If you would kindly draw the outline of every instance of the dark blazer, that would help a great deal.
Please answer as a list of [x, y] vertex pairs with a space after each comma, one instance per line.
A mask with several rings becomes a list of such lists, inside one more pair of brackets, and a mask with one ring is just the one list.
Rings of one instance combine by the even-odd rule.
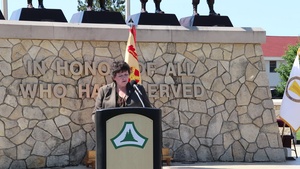
[[[112, 108], [116, 107], [116, 85], [113, 81], [113, 83], [111, 83], [101, 87], [98, 92], [98, 95], [96, 99], [95, 106], [93, 113], [93, 117], [97, 110], [108, 108]], [[134, 91], [133, 87], [132, 87], [129, 82], [126, 87], [127, 91], [127, 96], [128, 96], [126, 100], [125, 107], [143, 107], [138, 97]], [[151, 107], [149, 99], [145, 91], [144, 87], [138, 84], [137, 85], [138, 89], [140, 90], [142, 94], [141, 99], [142, 99], [145, 106], [146, 107]]]

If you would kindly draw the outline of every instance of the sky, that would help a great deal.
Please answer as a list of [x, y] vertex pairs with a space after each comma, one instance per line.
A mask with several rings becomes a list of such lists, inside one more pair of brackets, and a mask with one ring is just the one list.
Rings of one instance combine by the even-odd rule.
[[[271, 36], [300, 36], [300, 16], [299, 12], [300, 6], [300, 0], [229, 0], [215, 0], [215, 4], [214, 7], [216, 12], [229, 17], [234, 27], [258, 27], [263, 29], [266, 31], [266, 35]], [[175, 14], [178, 19], [179, 20], [184, 17], [192, 16], [192, 0], [162, 0], [161, 5], [162, 10], [169, 14]], [[44, 0], [44, 6], [49, 9], [61, 9], [68, 21], [72, 18], [73, 14], [77, 13], [77, 0]], [[8, 0], [8, 20], [14, 11], [27, 6], [27, 0]], [[139, 0], [131, 0], [130, 9], [130, 13], [131, 15], [139, 13], [141, 8]], [[200, 4], [198, 6], [198, 13], [201, 15], [208, 15], [208, 8], [206, 0], [200, 0]], [[147, 6], [147, 10], [149, 13], [153, 13], [155, 9], [153, 0], [148, 0]], [[33, 0], [33, 4], [36, 8], [38, 5], [38, 0]], [[2, 10], [2, 0], [0, 6]]]

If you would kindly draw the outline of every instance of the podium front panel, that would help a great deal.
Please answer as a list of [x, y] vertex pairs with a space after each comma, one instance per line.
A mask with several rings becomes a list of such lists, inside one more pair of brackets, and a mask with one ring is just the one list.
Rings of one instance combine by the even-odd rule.
[[[123, 114], [112, 118], [107, 121], [106, 145], [107, 149], [106, 156], [107, 154], [107, 169], [114, 169], [118, 168], [122, 165], [122, 169], [129, 169], [136, 168], [132, 166], [143, 166], [143, 169], [153, 169], [153, 121], [150, 119], [144, 116], [136, 114]], [[130, 154], [129, 156], [128, 151]]]
[[126, 108], [104, 109], [96, 112], [96, 117], [95, 121], [96, 125], [96, 169], [114, 169], [118, 168], [127, 169], [161, 169], [161, 147], [162, 143], [161, 132], [161, 110], [152, 108]]

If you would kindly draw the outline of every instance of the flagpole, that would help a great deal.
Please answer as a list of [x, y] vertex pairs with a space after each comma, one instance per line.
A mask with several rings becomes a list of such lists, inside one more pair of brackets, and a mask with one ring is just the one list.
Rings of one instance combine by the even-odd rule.
[[126, 0], [126, 4], [125, 13], [125, 20], [128, 20], [128, 18], [130, 15], [130, 0]]
[[8, 11], [7, 0], [2, 0], [2, 11], [4, 16], [7, 21], [8, 19]]

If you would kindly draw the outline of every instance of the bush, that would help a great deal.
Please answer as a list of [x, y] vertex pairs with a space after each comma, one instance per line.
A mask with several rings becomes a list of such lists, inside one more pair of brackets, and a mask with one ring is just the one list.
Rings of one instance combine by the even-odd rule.
[[288, 50], [285, 51], [285, 55], [282, 57], [286, 62], [279, 65], [279, 67], [274, 70], [278, 73], [280, 73], [279, 74], [281, 81], [276, 87], [276, 95], [279, 96], [283, 96], [286, 84], [288, 80], [295, 58], [297, 54], [298, 49], [300, 46], [300, 42], [294, 46], [288, 46]]

